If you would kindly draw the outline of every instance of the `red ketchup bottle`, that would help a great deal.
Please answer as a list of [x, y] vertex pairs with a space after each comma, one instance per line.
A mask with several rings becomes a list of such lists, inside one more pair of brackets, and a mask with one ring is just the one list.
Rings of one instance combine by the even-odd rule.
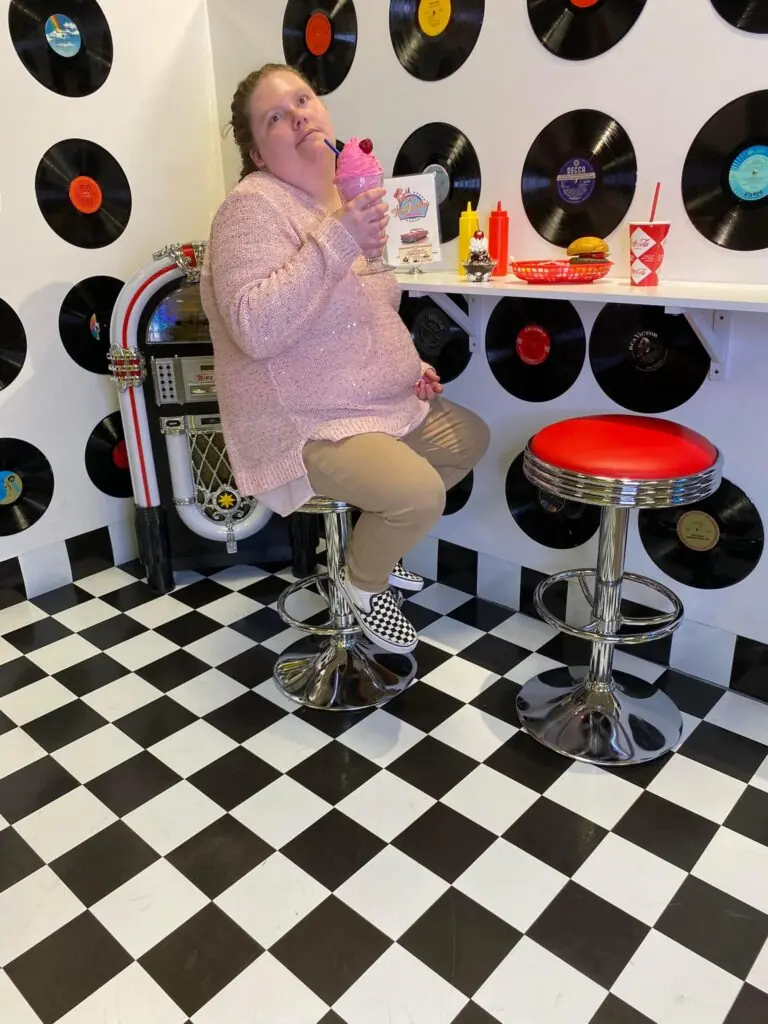
[[496, 210], [491, 213], [489, 219], [489, 256], [497, 261], [491, 276], [498, 277], [506, 276], [508, 272], [509, 256], [509, 217], [499, 201]]

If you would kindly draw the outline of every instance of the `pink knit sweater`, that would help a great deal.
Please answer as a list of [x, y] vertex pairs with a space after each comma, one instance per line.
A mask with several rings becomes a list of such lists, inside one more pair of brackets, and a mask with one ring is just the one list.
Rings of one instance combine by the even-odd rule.
[[401, 437], [415, 429], [427, 414], [428, 404], [419, 400], [412, 389], [425, 368], [398, 313], [400, 294], [393, 273], [359, 277], [355, 271], [363, 261], [354, 238], [309, 195], [264, 171], [249, 175], [228, 195], [214, 218], [201, 277], [201, 296], [214, 347], [216, 381], [225, 440], [236, 483], [243, 494], [255, 496], [275, 512], [285, 516], [313, 495], [301, 455], [308, 439], [339, 440], [359, 433], [379, 432]]

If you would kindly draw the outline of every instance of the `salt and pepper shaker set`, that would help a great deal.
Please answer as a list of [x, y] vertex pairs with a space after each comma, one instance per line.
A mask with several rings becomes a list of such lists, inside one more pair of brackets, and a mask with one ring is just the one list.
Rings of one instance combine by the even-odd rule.
[[[509, 253], [509, 217], [499, 201], [496, 210], [490, 214], [488, 229], [488, 249], [490, 257], [497, 261], [492, 273], [493, 277], [503, 277], [508, 273]], [[471, 203], [467, 203], [467, 209], [460, 215], [459, 236], [459, 253], [458, 258], [459, 272], [464, 276], [465, 272], [462, 265], [468, 258], [470, 250], [470, 241], [479, 228], [478, 212], [472, 209]]]

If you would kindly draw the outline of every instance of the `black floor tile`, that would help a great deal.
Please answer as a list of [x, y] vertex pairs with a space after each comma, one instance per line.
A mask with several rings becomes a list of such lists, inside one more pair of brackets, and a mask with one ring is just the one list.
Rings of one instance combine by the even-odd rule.
[[263, 608], [242, 619], [232, 623], [230, 628], [258, 643], [262, 643], [288, 628], [275, 609], [269, 608]]
[[207, 636], [221, 628], [219, 623], [199, 612], [193, 610], [166, 623], [155, 628], [155, 631], [181, 648]]
[[93, 600], [93, 596], [73, 582], [61, 587], [31, 599], [33, 604], [49, 615], [54, 615]]
[[332, 895], [305, 917], [290, 931], [271, 947], [270, 952], [274, 956], [328, 1005], [333, 1005], [383, 953], [391, 944], [389, 939], [370, 923]]
[[284, 717], [286, 712], [270, 701], [257, 694], [251, 692], [245, 693], [205, 716], [204, 720], [239, 743], [244, 742]]
[[472, 598], [449, 613], [449, 617], [484, 631], [490, 631], [511, 617], [513, 612], [509, 609], [479, 598]]
[[723, 825], [763, 845], [768, 847], [768, 793], [750, 786], [744, 792], [725, 821]]
[[442, 665], [453, 657], [450, 653], [423, 640], [420, 639], [414, 652], [418, 667], [417, 672], [418, 677], [422, 679], [429, 673]]
[[49, 753], [56, 751], [100, 728], [108, 724], [96, 711], [80, 700], [75, 700], [24, 725], [25, 732], [29, 735]]
[[543, 797], [532, 805], [505, 833], [504, 839], [565, 875], [572, 876], [591, 855], [607, 834], [606, 830], [593, 822]]
[[379, 768], [369, 760], [342, 743], [331, 742], [304, 760], [290, 771], [288, 775], [330, 804], [335, 805], [379, 772]]
[[605, 988], [610, 988], [623, 971], [650, 930], [648, 926], [574, 882], [570, 881], [547, 907], [527, 933], [529, 937]]
[[403, 614], [413, 626], [417, 633], [422, 631], [442, 617], [440, 613], [417, 603], [410, 601], [405, 601], [402, 607]]
[[5, 828], [0, 831], [0, 892], [2, 892], [42, 867], [44, 862], [13, 828]]
[[615, 826], [613, 832], [686, 871], [691, 871], [718, 829], [716, 824], [676, 804], [645, 791]]
[[269, 575], [263, 579], [249, 585], [241, 590], [240, 593], [253, 600], [257, 601], [266, 606], [275, 603], [289, 584], [281, 577]]
[[650, 1019], [612, 994], [609, 994], [590, 1022], [590, 1024], [655, 1024]]
[[77, 780], [51, 757], [44, 757], [0, 780], [0, 813], [11, 825], [78, 787]]
[[139, 963], [184, 1012], [192, 1016], [216, 995], [258, 957], [264, 951], [253, 939], [215, 905], [210, 904], [139, 959]]
[[114, 725], [141, 746], [147, 748], [174, 734], [199, 719], [188, 710], [167, 696], [163, 696], [115, 721]]
[[463, 702], [429, 685], [417, 680], [410, 688], [395, 701], [386, 706], [387, 712], [426, 733], [431, 732], [463, 707]]
[[167, 692], [188, 681], [210, 670], [210, 665], [188, 653], [181, 648], [156, 661], [137, 669], [136, 674], [163, 692]]
[[585, 640], [569, 636], [563, 633], [559, 633], [545, 644], [536, 652], [543, 656], [572, 667], [589, 665], [591, 649], [591, 643]]
[[220, 806], [229, 811], [236, 807], [280, 777], [280, 772], [262, 759], [240, 746], [188, 777], [188, 781], [199, 789]]
[[146, 627], [127, 615], [119, 614], [80, 631], [79, 636], [103, 651], [147, 632]]
[[681, 712], [703, 719], [725, 694], [722, 688], [703, 681], [669, 668], [661, 674], [655, 684], [660, 689], [667, 693]]
[[768, 700], [768, 645], [745, 637], [737, 636], [730, 682], [730, 688], [735, 691], [764, 701]]
[[16, 724], [2, 712], [0, 712], [0, 737], [6, 733], [11, 731], [16, 728]]
[[391, 844], [447, 881], [452, 883], [497, 839], [492, 833], [447, 806], [437, 803], [398, 836]]
[[117, 821], [50, 863], [52, 869], [86, 906], [92, 906], [100, 900], [158, 860], [159, 855], [122, 821]]
[[486, 764], [503, 774], [539, 793], [543, 793], [570, 767], [571, 761], [547, 749], [522, 732], [518, 732], [499, 748], [486, 760]]
[[473, 1002], [468, 1003], [454, 1020], [451, 1024], [498, 1024], [497, 1018], [493, 1017]]
[[427, 736], [389, 765], [390, 772], [436, 799], [440, 799], [477, 767], [477, 761], [431, 736]]
[[225, 815], [170, 853], [166, 859], [212, 900], [218, 896], [257, 866], [274, 852], [270, 846], [231, 816]]
[[7, 965], [6, 972], [44, 1024], [52, 1024], [130, 965], [132, 958], [102, 925], [90, 913], [85, 912]]
[[745, 980], [768, 937], [768, 916], [699, 879], [689, 875], [655, 925], [656, 929], [733, 975]]
[[72, 635], [72, 631], [56, 620], [49, 617], [16, 629], [5, 634], [4, 639], [22, 654], [27, 654]]
[[180, 781], [180, 777], [162, 762], [146, 751], [145, 750], [87, 783], [86, 788], [91, 792], [117, 815], [122, 817], [167, 790]]
[[245, 686], [251, 688], [259, 685], [272, 677], [277, 654], [267, 648], [255, 646], [219, 665], [218, 670]]
[[768, 755], [768, 737], [765, 745], [707, 722], [701, 722], [679, 749], [680, 753], [712, 768], [745, 782], [749, 782]]
[[[122, 612], [127, 612], [157, 599], [157, 595], [150, 590], [146, 583], [137, 581], [138, 582], [129, 584], [103, 596], [101, 600]], [[125, 572], [126, 566], [120, 566]]]
[[401, 945], [465, 995], [472, 996], [494, 971], [519, 940], [521, 933], [457, 890], [451, 888], [398, 940]]
[[746, 983], [741, 990], [728, 1015], [724, 1024], [755, 1024], [768, 1020], [768, 994]]
[[503, 675], [515, 667], [531, 655], [530, 651], [501, 638], [488, 634], [475, 641], [461, 651], [461, 657], [466, 660], [499, 675]]
[[101, 653], [60, 671], [52, 673], [54, 677], [78, 697], [82, 697], [128, 674], [126, 668], [105, 653]]
[[[307, 722], [327, 735], [332, 737], [337, 738], [354, 727], [371, 714], [373, 714], [375, 709], [362, 711], [346, 712], [320, 713], [316, 710], [308, 707], [299, 707], [297, 711], [293, 712], [297, 719]], [[388, 705], [388, 710], [392, 710], [392, 705]], [[401, 696], [398, 700], [404, 699]]]
[[197, 609], [232, 593], [231, 589], [208, 578], [204, 578], [185, 586], [176, 588], [173, 593], [173, 598], [192, 608]]
[[21, 656], [3, 664], [0, 670], [0, 697], [5, 696], [43, 678], [47, 674], [26, 657]]
[[340, 1017], [331, 1010], [317, 1023], [320, 1024], [346, 1024], [341, 1017]]
[[335, 808], [283, 847], [281, 852], [328, 889], [335, 890], [379, 853], [386, 846], [383, 841]]
[[520, 722], [516, 706], [516, 698], [522, 686], [503, 677], [485, 689], [471, 702], [472, 706], [505, 722], [519, 729]]

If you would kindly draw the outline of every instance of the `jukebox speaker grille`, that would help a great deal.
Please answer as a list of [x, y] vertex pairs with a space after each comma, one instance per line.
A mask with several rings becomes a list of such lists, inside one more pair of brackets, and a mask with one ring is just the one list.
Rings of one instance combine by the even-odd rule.
[[220, 429], [192, 428], [186, 430], [195, 488], [195, 501], [203, 513], [215, 522], [237, 521], [245, 517], [250, 509], [250, 500], [239, 495], [227, 454], [223, 435]]

